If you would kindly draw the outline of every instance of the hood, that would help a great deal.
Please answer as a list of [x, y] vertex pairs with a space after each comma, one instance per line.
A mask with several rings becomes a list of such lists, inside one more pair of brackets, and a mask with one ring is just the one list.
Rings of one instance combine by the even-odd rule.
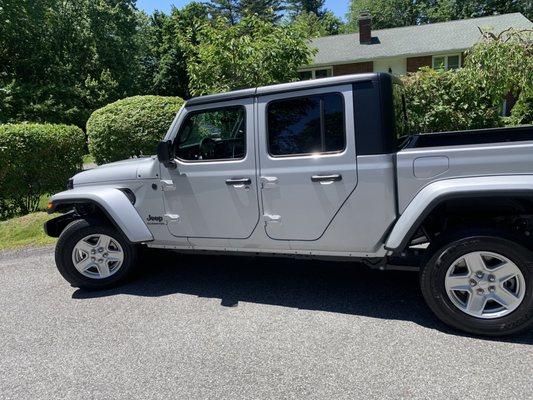
[[145, 179], [155, 179], [159, 174], [159, 162], [155, 156], [143, 158], [136, 158], [105, 164], [89, 170], [81, 172], [73, 177], [73, 182], [74, 186], [109, 182]]

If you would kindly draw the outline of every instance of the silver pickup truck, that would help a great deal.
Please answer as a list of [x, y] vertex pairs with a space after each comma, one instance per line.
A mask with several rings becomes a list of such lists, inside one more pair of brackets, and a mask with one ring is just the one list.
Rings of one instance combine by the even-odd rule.
[[184, 104], [157, 150], [157, 156], [120, 161], [77, 174], [69, 182], [69, 189], [50, 198], [49, 211], [64, 214], [45, 224], [46, 233], [59, 238], [56, 249], [56, 264], [62, 276], [74, 286], [87, 289], [106, 288], [124, 281], [134, 268], [139, 248], [146, 247], [181, 251], [322, 258], [351, 261], [356, 269], [364, 263], [374, 268], [419, 269], [422, 293], [430, 308], [447, 324], [475, 334], [504, 335], [523, 330], [532, 322], [533, 308], [533, 127], [523, 127], [424, 135], [408, 135], [402, 82], [387, 74], [362, 74], [270, 86], [194, 98]]

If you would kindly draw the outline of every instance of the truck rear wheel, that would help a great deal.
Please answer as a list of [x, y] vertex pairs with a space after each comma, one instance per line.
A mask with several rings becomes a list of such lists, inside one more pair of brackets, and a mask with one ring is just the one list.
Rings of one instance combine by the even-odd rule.
[[493, 336], [502, 336], [516, 333], [525, 329], [533, 322], [533, 274], [532, 265], [533, 257], [531, 251], [511, 240], [491, 234], [482, 234], [476, 235], [468, 234], [445, 241], [433, 252], [431, 257], [421, 270], [420, 281], [423, 295], [430, 308], [442, 321], [458, 329], [475, 334]]
[[70, 223], [61, 234], [56, 246], [55, 257], [57, 267], [62, 276], [73, 286], [90, 290], [106, 289], [120, 284], [130, 276], [135, 266], [137, 254], [137, 249], [116, 229], [97, 220], [85, 219], [80, 219]]

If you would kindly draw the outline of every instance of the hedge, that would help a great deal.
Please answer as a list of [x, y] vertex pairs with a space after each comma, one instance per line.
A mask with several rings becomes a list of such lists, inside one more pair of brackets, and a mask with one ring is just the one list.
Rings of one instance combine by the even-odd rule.
[[81, 169], [85, 143], [85, 137], [83, 131], [76, 126], [44, 124], [8, 124], [0, 126], [0, 220], [18, 214], [25, 214], [36, 211], [41, 196], [65, 189], [69, 178]]
[[89, 149], [97, 164], [112, 162], [138, 156], [155, 154], [157, 142], [163, 138], [170, 126], [176, 114], [184, 102], [178, 97], [146, 96], [135, 96], [117, 101], [97, 110], [92, 114], [87, 123], [87, 132], [89, 140]]

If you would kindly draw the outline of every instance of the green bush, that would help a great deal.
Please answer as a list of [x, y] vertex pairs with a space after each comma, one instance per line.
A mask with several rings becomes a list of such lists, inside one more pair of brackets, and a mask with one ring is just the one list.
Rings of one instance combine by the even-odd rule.
[[177, 112], [183, 103], [183, 99], [176, 97], [146, 96], [136, 96], [117, 101], [97, 110], [92, 114], [87, 123], [87, 132], [89, 139], [89, 150], [97, 164], [106, 163], [126, 159], [134, 156], [149, 155], [155, 154], [157, 142], [163, 138], [171, 124]]
[[457, 71], [445, 71], [425, 68], [418, 72], [407, 76], [403, 79], [405, 87], [410, 128], [414, 132], [421, 133], [485, 128], [501, 126], [503, 122], [500, 116], [500, 104], [495, 104], [484, 85], [471, 78], [464, 69]]
[[44, 124], [8, 124], [0, 126], [0, 219], [19, 214], [25, 214], [36, 211], [41, 196], [66, 188], [67, 181], [74, 174], [81, 169], [85, 140], [83, 131], [75, 126]]
[[533, 125], [533, 88], [528, 90], [524, 90], [520, 95], [517, 102], [514, 106], [511, 112], [511, 116], [507, 120], [509, 124], [514, 125], [524, 125], [528, 124]]

